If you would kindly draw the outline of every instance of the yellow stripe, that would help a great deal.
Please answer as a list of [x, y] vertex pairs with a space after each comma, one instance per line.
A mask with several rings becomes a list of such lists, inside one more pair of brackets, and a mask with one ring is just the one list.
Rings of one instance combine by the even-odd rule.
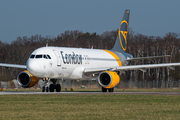
[[118, 56], [114, 53], [108, 50], [104, 50], [104, 51], [109, 53], [110, 54], [115, 58], [119, 65], [120, 66], [122, 66], [122, 64]]

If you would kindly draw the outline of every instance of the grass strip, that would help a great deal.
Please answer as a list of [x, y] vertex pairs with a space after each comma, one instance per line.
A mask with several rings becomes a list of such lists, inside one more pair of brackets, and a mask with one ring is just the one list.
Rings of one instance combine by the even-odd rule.
[[156, 120], [163, 119], [175, 119], [173, 120], [179, 119], [180, 111], [180, 96], [160, 96], [156, 95], [156, 96], [150, 95], [152, 96], [140, 95], [100, 95], [0, 95], [0, 119], [4, 120], [13, 119], [52, 119], [79, 120], [90, 119], [88, 120], [95, 119], [103, 120], [122, 119], [139, 119], [137, 120], [152, 119]]

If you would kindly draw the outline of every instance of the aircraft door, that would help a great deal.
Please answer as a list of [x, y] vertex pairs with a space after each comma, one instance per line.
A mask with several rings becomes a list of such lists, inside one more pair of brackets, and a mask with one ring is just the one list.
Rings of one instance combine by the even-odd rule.
[[57, 59], [57, 66], [59, 66], [60, 68], [61, 64], [61, 61], [60, 54], [57, 50], [53, 50], [53, 52], [54, 52]]

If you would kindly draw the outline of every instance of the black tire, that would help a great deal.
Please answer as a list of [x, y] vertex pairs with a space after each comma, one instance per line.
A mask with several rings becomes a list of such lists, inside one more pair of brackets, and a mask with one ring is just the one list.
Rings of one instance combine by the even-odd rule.
[[49, 90], [47, 86], [46, 88], [46, 92], [50, 91]]
[[61, 88], [60, 84], [57, 84], [55, 88], [56, 88], [56, 92], [61, 92]]
[[107, 92], [107, 89], [102, 87], [102, 92]]
[[45, 92], [45, 86], [42, 87], [42, 92]]
[[50, 84], [49, 88], [50, 92], [54, 92], [54, 85], [52, 84]]
[[114, 88], [111, 88], [107, 90], [110, 92], [114, 92]]

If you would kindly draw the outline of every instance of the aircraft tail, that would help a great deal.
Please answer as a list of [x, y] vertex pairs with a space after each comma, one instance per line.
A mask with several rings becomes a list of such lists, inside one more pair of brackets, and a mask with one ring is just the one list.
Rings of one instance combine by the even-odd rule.
[[112, 49], [113, 51], [117, 51], [122, 52], [126, 51], [127, 47], [127, 36], [128, 32], [129, 18], [130, 10], [125, 10], [124, 15], [122, 21], [120, 25], [120, 27], [118, 31], [118, 33], [114, 47]]

